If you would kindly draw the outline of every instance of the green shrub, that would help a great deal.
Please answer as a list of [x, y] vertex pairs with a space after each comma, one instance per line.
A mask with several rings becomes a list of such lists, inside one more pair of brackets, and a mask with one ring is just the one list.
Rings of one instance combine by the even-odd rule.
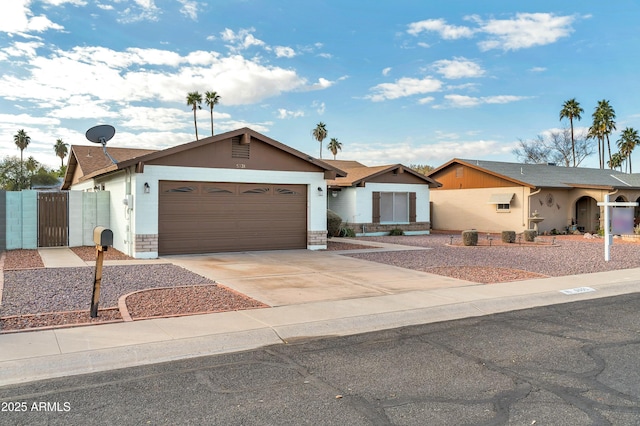
[[537, 237], [537, 231], [532, 229], [526, 229], [528, 230], [524, 230], [524, 240], [528, 242], [534, 242], [536, 237]]
[[501, 238], [502, 242], [507, 243], [514, 243], [516, 239], [516, 232], [514, 231], [502, 231]]
[[477, 246], [478, 240], [478, 232], [475, 230], [467, 230], [462, 232], [462, 240], [464, 245], [467, 246]]
[[327, 234], [328, 238], [338, 235], [342, 221], [341, 217], [338, 214], [331, 210], [327, 209]]
[[341, 237], [345, 237], [352, 238], [356, 237], [355, 231], [353, 229], [349, 228], [341, 228], [339, 234]]
[[400, 236], [404, 235], [404, 231], [402, 229], [398, 228], [393, 228], [389, 233], [390, 236]]

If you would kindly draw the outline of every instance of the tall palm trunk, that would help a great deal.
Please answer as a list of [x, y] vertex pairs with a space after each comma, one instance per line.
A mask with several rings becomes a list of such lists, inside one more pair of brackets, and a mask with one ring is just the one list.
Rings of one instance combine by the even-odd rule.
[[196, 110], [195, 105], [193, 109], [194, 118], [194, 122], [195, 132], [196, 140], [198, 140], [198, 133], [196, 117]]
[[573, 167], [576, 167], [576, 156], [575, 145], [574, 136], [573, 119], [574, 118], [570, 117], [571, 137], [572, 147], [573, 163]]

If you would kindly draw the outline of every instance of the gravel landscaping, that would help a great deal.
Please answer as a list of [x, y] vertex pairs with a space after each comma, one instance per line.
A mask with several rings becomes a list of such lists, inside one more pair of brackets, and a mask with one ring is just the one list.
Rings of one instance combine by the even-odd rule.
[[370, 253], [350, 254], [348, 256], [411, 269], [459, 278], [481, 283], [492, 283], [534, 278], [544, 276], [560, 276], [617, 270], [640, 267], [640, 244], [616, 239], [611, 249], [611, 261], [605, 262], [602, 238], [586, 239], [581, 236], [556, 236], [554, 245], [550, 244], [552, 237], [543, 237], [548, 241], [543, 244], [507, 244], [494, 240], [492, 246], [486, 245], [471, 247], [461, 245], [461, 238], [459, 234], [453, 234], [453, 245], [449, 244], [451, 240], [448, 234], [434, 234], [422, 236], [403, 236], [363, 237], [356, 240], [376, 241], [429, 248], [434, 250], [417, 251], [374, 252]]
[[[133, 292], [141, 291], [127, 296], [126, 305], [133, 319], [258, 308], [267, 306], [260, 302], [249, 298], [190, 271], [170, 264], [104, 266], [98, 319], [90, 319], [89, 313], [94, 275], [94, 267], [56, 268], [44, 268], [37, 250], [13, 250], [5, 253], [3, 266], [4, 284], [0, 309], [0, 332], [24, 329], [123, 320], [117, 308], [119, 297]], [[370, 253], [344, 254], [356, 258], [432, 273], [479, 283], [492, 283], [616, 270], [640, 267], [640, 244], [616, 240], [611, 249], [611, 262], [603, 261], [603, 239], [586, 239], [581, 236], [556, 236], [552, 245], [552, 237], [545, 237], [542, 243], [514, 244], [501, 243], [499, 235], [490, 240], [480, 235], [479, 247], [463, 247], [459, 234], [434, 234], [424, 236], [395, 236], [355, 238], [348, 241], [329, 241], [328, 250], [372, 249]], [[431, 250], [412, 250], [390, 251], [358, 243], [358, 241], [379, 242], [427, 248]], [[95, 250], [92, 246], [72, 249], [85, 261], [95, 260]], [[116, 250], [109, 249], [105, 254], [105, 260], [125, 260], [130, 258]]]
[[[4, 271], [4, 286], [0, 311], [0, 331], [93, 322], [103, 322], [121, 319], [120, 312], [108, 308], [117, 308], [119, 297], [140, 290], [148, 290], [128, 297], [127, 306], [133, 318], [147, 318], [156, 316], [190, 314], [198, 312], [217, 312], [262, 307], [266, 305], [221, 286], [206, 278], [180, 267], [169, 264], [158, 265], [104, 266], [99, 307], [106, 310], [96, 319], [91, 319], [89, 315], [95, 269], [91, 267], [20, 269]], [[33, 261], [33, 251], [18, 250], [7, 253], [15, 260], [23, 254], [26, 260]], [[191, 291], [183, 289], [184, 286], [199, 286]], [[181, 287], [174, 290], [166, 288]]]

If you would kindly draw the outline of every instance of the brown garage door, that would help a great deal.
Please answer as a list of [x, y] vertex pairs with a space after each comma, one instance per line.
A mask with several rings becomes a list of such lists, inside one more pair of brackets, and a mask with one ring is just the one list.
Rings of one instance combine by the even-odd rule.
[[306, 185], [294, 185], [161, 181], [159, 199], [159, 255], [216, 252], [306, 248], [307, 210], [307, 194]]

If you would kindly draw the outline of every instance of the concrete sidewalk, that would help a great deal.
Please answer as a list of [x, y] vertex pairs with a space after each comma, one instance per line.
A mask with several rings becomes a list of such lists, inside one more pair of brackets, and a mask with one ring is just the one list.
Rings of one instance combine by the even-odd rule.
[[[335, 335], [346, 335], [411, 325], [443, 321], [540, 306], [630, 293], [640, 291], [640, 269], [636, 269], [486, 285], [481, 285], [374, 263], [370, 268], [351, 273], [343, 282], [354, 286], [354, 293], [342, 294], [339, 300], [318, 298], [318, 289], [298, 293], [298, 303], [283, 304], [270, 308], [191, 316], [7, 334], [0, 335], [0, 386], [30, 381], [251, 349], [274, 344], [285, 344], [296, 339]], [[260, 289], [255, 280], [270, 280], [311, 275], [319, 287], [325, 286], [329, 277], [336, 280], [347, 271], [338, 270], [333, 277], [316, 271], [312, 268], [327, 268], [327, 262], [356, 261], [333, 252], [314, 253], [302, 251], [287, 253], [249, 253], [203, 257], [199, 263], [195, 257], [176, 257], [168, 260], [198, 272], [225, 277], [222, 282], [246, 287], [250, 293]], [[288, 257], [297, 264], [282, 266], [282, 259]], [[260, 268], [257, 262], [277, 269]], [[397, 287], [394, 277], [404, 282]]]

